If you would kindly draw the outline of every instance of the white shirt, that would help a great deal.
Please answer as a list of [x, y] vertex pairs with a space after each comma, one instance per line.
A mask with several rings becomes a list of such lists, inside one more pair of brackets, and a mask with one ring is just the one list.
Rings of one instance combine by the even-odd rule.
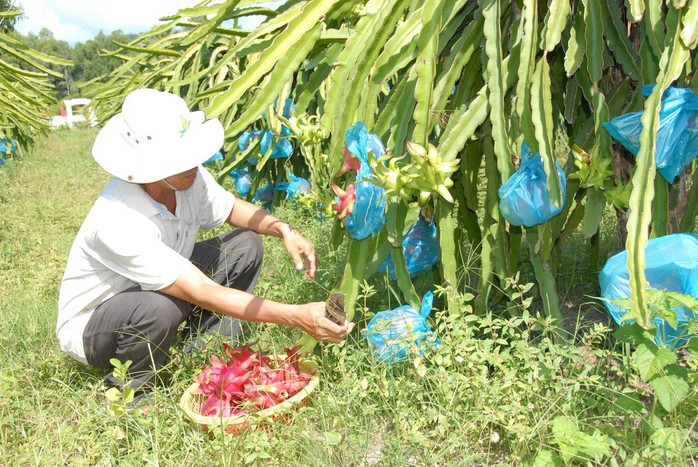
[[71, 248], [60, 290], [56, 333], [62, 350], [83, 363], [87, 363], [83, 343], [83, 332], [95, 308], [118, 293], [137, 285], [143, 290], [158, 290], [172, 284], [184, 271], [188, 264], [200, 229], [211, 229], [222, 225], [231, 213], [235, 200], [234, 196], [219, 185], [205, 168], [199, 167], [198, 175], [189, 190], [176, 192], [176, 214], [170, 213], [165, 206], [151, 198], [139, 185], [114, 178], [99, 196], [83, 223]]

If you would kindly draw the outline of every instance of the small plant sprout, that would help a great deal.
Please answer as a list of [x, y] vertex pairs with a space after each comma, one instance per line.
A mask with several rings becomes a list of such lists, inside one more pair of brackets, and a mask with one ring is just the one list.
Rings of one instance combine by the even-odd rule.
[[123, 415], [134, 400], [135, 392], [130, 386], [128, 379], [128, 369], [131, 365], [132, 361], [128, 360], [122, 364], [118, 359], [113, 358], [109, 360], [114, 369], [113, 374], [116, 379], [121, 382], [121, 388], [113, 387], [108, 389], [105, 393], [106, 398], [111, 402], [110, 408], [110, 412], [117, 417]]

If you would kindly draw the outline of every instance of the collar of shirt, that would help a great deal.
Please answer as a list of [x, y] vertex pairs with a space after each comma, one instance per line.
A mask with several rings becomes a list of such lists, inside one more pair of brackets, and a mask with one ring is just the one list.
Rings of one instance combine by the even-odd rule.
[[[115, 178], [112, 182], [112, 187], [116, 192], [120, 193], [124, 202], [132, 208], [147, 217], [151, 217], [155, 215], [159, 215], [165, 220], [176, 220], [177, 216], [173, 214], [162, 204], [150, 197], [140, 185], [128, 182]], [[181, 200], [179, 193], [176, 193], [178, 206]]]

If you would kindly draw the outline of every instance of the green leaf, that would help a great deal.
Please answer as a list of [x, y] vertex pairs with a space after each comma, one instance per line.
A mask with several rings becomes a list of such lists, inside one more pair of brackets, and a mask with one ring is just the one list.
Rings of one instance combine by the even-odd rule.
[[[366, 12], [359, 20], [352, 35], [347, 41], [338, 58], [336, 66], [326, 81], [327, 88], [324, 109], [321, 119], [322, 126], [331, 138], [329, 144], [328, 153], [333, 155], [341, 153], [347, 128], [354, 123], [363, 88], [373, 63], [389, 36], [403, 9], [404, 0], [370, 0], [366, 6]], [[341, 162], [339, 158], [333, 158], [331, 172], [338, 170]], [[383, 29], [383, 22], [387, 23]]]
[[581, 65], [583, 63], [584, 55], [586, 48], [586, 42], [584, 36], [584, 31], [586, 30], [583, 13], [580, 11], [575, 15], [573, 24], [567, 44], [565, 52], [564, 65], [568, 77], [572, 76]]
[[648, 331], [636, 323], [626, 323], [619, 327], [613, 334], [616, 339], [620, 341], [636, 345], [644, 342], [648, 342], [652, 343], [652, 336]]
[[0, 69], [3, 74], [19, 75], [27, 77], [38, 78], [42, 78], [46, 76], [46, 74], [42, 72], [35, 72], [27, 70], [22, 69], [14, 66], [0, 59]]
[[203, 4], [192, 7], [179, 9], [177, 12], [177, 16], [182, 17], [187, 17], [194, 18], [204, 16], [208, 16], [216, 14], [221, 8], [220, 4], [216, 4], [204, 6], [200, 6]]
[[462, 81], [464, 68], [471, 59], [475, 51], [479, 50], [482, 42], [482, 30], [483, 20], [480, 15], [474, 21], [470, 22], [452, 49], [452, 53], [448, 54], [443, 68], [443, 72], [438, 75], [437, 80], [434, 86], [434, 110], [444, 110], [451, 95], [453, 87], [457, 82]]
[[650, 440], [652, 445], [667, 459], [681, 459], [681, 453], [683, 453], [686, 448], [686, 441], [691, 436], [688, 431], [670, 427], [660, 427], [651, 434]]
[[406, 302], [415, 310], [419, 309], [421, 301], [412, 284], [406, 265], [403, 249], [402, 241], [405, 225], [405, 221], [408, 211], [407, 205], [399, 201], [389, 205], [388, 210], [386, 226], [388, 237], [394, 239], [392, 246], [392, 259], [395, 269], [398, 285], [403, 294]]
[[417, 45], [414, 39], [419, 33], [421, 25], [421, 7], [410, 11], [409, 15], [397, 26], [374, 63], [374, 71], [371, 78], [373, 83], [380, 84], [396, 74], [400, 70], [407, 66], [416, 57], [417, 49]]
[[550, 69], [545, 55], [538, 62], [533, 77], [531, 91], [532, 120], [535, 132], [538, 150], [543, 161], [544, 168], [547, 178], [547, 185], [550, 195], [550, 201], [556, 206], [560, 206], [562, 202], [562, 193], [560, 187], [560, 181], [557, 170], [556, 159], [553, 149], [553, 124], [552, 117], [553, 113], [550, 74]]
[[[396, 117], [397, 109], [402, 105], [405, 100], [414, 100], [413, 92], [404, 90], [408, 87], [409, 75], [404, 75], [398, 82], [396, 86], [392, 89], [386, 102], [380, 112], [374, 126], [373, 131], [384, 141], [388, 139], [388, 134], [393, 135], [389, 130]], [[402, 154], [402, 149], [393, 148], [394, 154]], [[393, 144], [388, 144], [387, 147], [393, 147]], [[410, 119], [408, 114], [407, 119]]]
[[19, 54], [31, 59], [37, 60], [41, 62], [64, 66], [73, 66], [74, 63], [70, 60], [65, 59], [53, 56], [31, 48], [21, 41], [0, 32], [0, 43], [6, 45], [5, 50], [12, 50]]
[[682, 22], [683, 28], [681, 32], [681, 39], [686, 47], [692, 50], [695, 49], [698, 44], [698, 0], [689, 0], [688, 8], [682, 17]]
[[550, 0], [547, 13], [546, 13], [544, 37], [544, 45], [543, 49], [548, 52], [552, 52], [561, 40], [562, 32], [568, 24], [567, 18], [570, 13], [570, 0]]
[[642, 19], [644, 11], [645, 5], [644, 0], [626, 0], [630, 7], [629, 10], [630, 15], [629, 15], [632, 22], [638, 22]]
[[308, 31], [297, 45], [286, 53], [279, 61], [270, 74], [266, 83], [244, 109], [240, 116], [226, 129], [226, 136], [233, 136], [238, 134], [244, 130], [249, 125], [259, 118], [268, 105], [272, 103], [292, 76], [293, 72], [307, 56], [315, 45], [320, 33], [320, 27], [318, 25]]
[[457, 290], [456, 289], [458, 281], [457, 270], [455, 237], [456, 223], [454, 216], [453, 204], [443, 199], [438, 199], [436, 207], [435, 217], [438, 229], [439, 252], [443, 252], [441, 259], [441, 267], [443, 280], [447, 288], [448, 311], [453, 314], [458, 312]]
[[497, 168], [500, 174], [502, 183], [509, 178], [513, 170], [513, 166], [510, 158], [511, 152], [508, 141], [507, 129], [505, 119], [506, 114], [504, 105], [505, 93], [503, 71], [503, 60], [501, 27], [500, 23], [501, 9], [500, 0], [481, 0], [482, 13], [485, 20], [483, 30], [485, 37], [485, 51], [487, 58], [486, 68], [487, 84], [489, 94], [490, 114], [490, 119], [492, 126], [492, 135], [494, 142], [494, 151], [497, 159]]
[[486, 90], [483, 86], [469, 105], [459, 107], [451, 118], [440, 140], [438, 148], [438, 152], [443, 161], [449, 161], [455, 159], [457, 155], [464, 147], [466, 143], [474, 134], [477, 128], [484, 122], [487, 117], [488, 104], [486, 94]]
[[[256, 84], [265, 75], [272, 70], [277, 62], [291, 52], [297, 54], [296, 49], [310, 50], [319, 37], [319, 20], [333, 5], [335, 1], [327, 1], [315, 0], [306, 4], [303, 10], [303, 14], [292, 20], [287, 29], [274, 38], [272, 45], [238, 77], [234, 80], [229, 89], [225, 92], [216, 96], [206, 111], [207, 116], [216, 117], [228, 109], [240, 99], [243, 94]], [[235, 134], [235, 132], [229, 130], [226, 134]], [[290, 75], [296, 68], [287, 71]], [[313, 31], [318, 31], [317, 35]], [[311, 40], [311, 44], [306, 43]], [[263, 107], [269, 103], [265, 103]]]
[[330, 446], [336, 446], [340, 444], [341, 442], [342, 437], [340, 433], [334, 432], [325, 432], [323, 434], [325, 441], [326, 444]]
[[609, 456], [611, 451], [610, 445], [605, 436], [596, 432], [592, 435], [588, 435], [581, 431], [575, 422], [563, 416], [558, 416], [553, 421], [552, 431], [553, 435], [551, 442], [558, 445], [562, 459], [567, 463], [569, 463], [580, 456], [586, 456], [594, 458], [601, 456]]
[[[331, 136], [328, 152], [333, 155], [341, 153], [346, 131], [355, 122], [364, 88], [378, 54], [385, 44], [400, 19], [408, 2], [404, 0], [372, 0], [366, 5], [367, 13], [359, 20], [354, 33], [346, 42], [345, 46], [338, 58], [338, 64], [327, 80], [327, 97], [321, 121], [324, 128]], [[338, 170], [341, 164], [340, 158], [334, 158], [331, 172]], [[363, 103], [370, 107], [370, 113], [374, 113], [375, 102]]]
[[525, 141], [527, 141], [533, 152], [537, 152], [538, 145], [532, 120], [531, 99], [532, 78], [534, 74], [537, 49], [538, 24], [537, 5], [534, 0], [526, 0], [523, 4], [521, 17], [523, 34], [519, 49], [518, 81], [516, 87], [516, 112], [520, 121], [520, 129]]
[[617, 395], [615, 402], [615, 405], [628, 413], [641, 414], [646, 410], [644, 405], [637, 395], [633, 394], [626, 394], [622, 393]]
[[686, 346], [687, 350], [694, 355], [694, 357], [698, 358], [698, 336], [693, 336], [688, 342]]
[[587, 195], [585, 201], [585, 207], [582, 225], [582, 233], [586, 238], [590, 238], [598, 232], [598, 229], [601, 222], [606, 205], [606, 201], [605, 198], [597, 188], [592, 187], [587, 190]]
[[233, 10], [238, 6], [239, 0], [227, 0], [225, 3], [219, 4], [218, 12], [215, 16], [206, 18], [208, 19], [201, 23], [197, 23], [197, 27], [188, 33], [186, 38], [182, 41], [182, 45], [186, 46], [195, 43], [208, 35], [224, 21], [231, 18]]
[[690, 389], [688, 382], [684, 379], [676, 375], [667, 375], [654, 378], [649, 383], [652, 387], [654, 392], [663, 408], [668, 412], [671, 412], [679, 406], [688, 396]]
[[153, 55], [161, 55], [175, 57], [180, 57], [181, 54], [175, 51], [168, 49], [156, 49], [152, 48], [140, 47], [122, 43], [116, 41], [112, 41], [116, 45], [124, 49], [135, 52], [148, 54]]
[[484, 206], [485, 214], [482, 222], [481, 261], [481, 279], [479, 283], [479, 294], [475, 303], [476, 312], [484, 314], [488, 298], [490, 281], [494, 271], [494, 259], [496, 250], [502, 248], [499, 243], [500, 233], [499, 222], [501, 218], [499, 211], [499, 201], [497, 190], [500, 185], [491, 138], [482, 138], [482, 147], [485, 158], [486, 194]]
[[541, 450], [538, 454], [531, 465], [533, 467], [556, 467], [564, 465], [562, 459], [556, 454], [552, 451], [548, 450]]
[[665, 35], [665, 13], [663, 12], [664, 4], [663, 0], [647, 0], [647, 13], [645, 21], [641, 22], [644, 30], [643, 42], [646, 38], [654, 56], [660, 57], [664, 49]]
[[2, 34], [0, 34], [0, 52], [3, 51], [14, 57], [20, 61], [26, 63], [26, 64], [39, 70], [44, 73], [60, 78], [63, 78], [62, 74], [52, 70], [42, 64], [37, 60], [33, 59], [35, 54], [30, 51], [23, 51], [24, 53], [6, 44], [2, 41]]
[[586, 25], [584, 30], [586, 46], [586, 61], [589, 74], [593, 82], [597, 82], [601, 79], [603, 68], [603, 52], [604, 48], [603, 39], [604, 33], [602, 19], [601, 17], [602, 13], [600, 3], [601, 0], [583, 0], [584, 8], [584, 18]]
[[111, 402], [115, 402], [115, 401], [120, 399], [121, 397], [121, 392], [118, 388], [114, 387], [112, 387], [105, 391], [105, 397]]
[[633, 189], [630, 199], [630, 214], [627, 222], [628, 234], [626, 245], [630, 275], [629, 281], [634, 312], [640, 325], [648, 329], [650, 312], [647, 302], [645, 266], [646, 268], [645, 251], [648, 239], [648, 229], [651, 219], [652, 201], [654, 197], [655, 157], [656, 134], [659, 126], [659, 115], [662, 94], [671, 83], [682, 73], [684, 65], [689, 58], [689, 53], [674, 30], [672, 45], [666, 49], [661, 61], [661, 70], [657, 85], [645, 103], [645, 109], [641, 118], [642, 130], [640, 137], [641, 148], [636, 158], [636, 170], [632, 179]]
[[640, 60], [625, 32], [625, 25], [622, 21], [622, 16], [615, 0], [600, 0], [600, 6], [603, 12], [601, 15], [603, 25], [603, 29], [609, 49], [613, 51], [614, 56], [616, 60], [621, 66], [626, 74], [636, 81], [640, 79], [640, 70], [639, 66]]
[[671, 351], [655, 345], [650, 346], [645, 344], [640, 344], [633, 355], [633, 362], [643, 380], [648, 382], [654, 376], [661, 372], [668, 365], [675, 363], [676, 359], [676, 355]]
[[[413, 67], [404, 79], [405, 83], [401, 88], [401, 93], [397, 101], [394, 114], [388, 132], [389, 134], [387, 147], [392, 147], [395, 154], [401, 154], [403, 151], [408, 132], [411, 126], [414, 107], [415, 103], [414, 98], [414, 91], [416, 82], [416, 78], [414, 69]], [[383, 113], [387, 110], [386, 108]]]

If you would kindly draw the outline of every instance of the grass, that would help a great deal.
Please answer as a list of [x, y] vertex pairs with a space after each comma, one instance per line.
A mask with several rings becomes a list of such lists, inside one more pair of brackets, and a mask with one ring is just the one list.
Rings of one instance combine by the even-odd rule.
[[[340, 346], [322, 346], [313, 357], [320, 367], [320, 384], [307, 406], [298, 410], [290, 424], [273, 424], [233, 437], [207, 433], [190, 423], [178, 406], [179, 397], [211, 355], [222, 353], [218, 342], [212, 342], [198, 355], [185, 355], [175, 346], [153, 402], [145, 410], [131, 409], [121, 416], [111, 415], [102, 380], [104, 372], [83, 366], [59, 352], [54, 333], [58, 290], [67, 252], [85, 214], [109, 177], [93, 162], [89, 152], [94, 130], [56, 132], [40, 140], [34, 150], [0, 170], [0, 308], [3, 312], [0, 333], [0, 465], [505, 465], [530, 463], [542, 453], [569, 454], [576, 465], [695, 465], [698, 411], [695, 390], [681, 409], [656, 419], [651, 416], [652, 398], [631, 370], [625, 350], [615, 344], [603, 319], [589, 325], [574, 346], [557, 346], [546, 338], [546, 323], [533, 317], [524, 301], [505, 317], [471, 315], [471, 303], [463, 301], [461, 316], [432, 312], [434, 325], [443, 343], [440, 350], [402, 365], [387, 366], [376, 363], [361, 332], [374, 312], [396, 306], [389, 281], [379, 277], [364, 288], [356, 331]], [[256, 293], [275, 300], [294, 302], [324, 299], [341, 273], [343, 251], [331, 252], [327, 246], [330, 227], [302, 209], [285, 207], [276, 212], [314, 240], [322, 263], [318, 283], [308, 282], [295, 272], [278, 239], [265, 239], [265, 267]], [[576, 246], [572, 244], [564, 273], [590, 278], [579, 292], [569, 285], [565, 301], [578, 316], [599, 311], [598, 303], [582, 295], [593, 294], [593, 271], [573, 259]], [[270, 325], [246, 326], [246, 339], [278, 351], [293, 344], [301, 332]], [[569, 422], [578, 429], [560, 434], [559, 425]], [[427, 280], [417, 283], [421, 294], [428, 285]]]

